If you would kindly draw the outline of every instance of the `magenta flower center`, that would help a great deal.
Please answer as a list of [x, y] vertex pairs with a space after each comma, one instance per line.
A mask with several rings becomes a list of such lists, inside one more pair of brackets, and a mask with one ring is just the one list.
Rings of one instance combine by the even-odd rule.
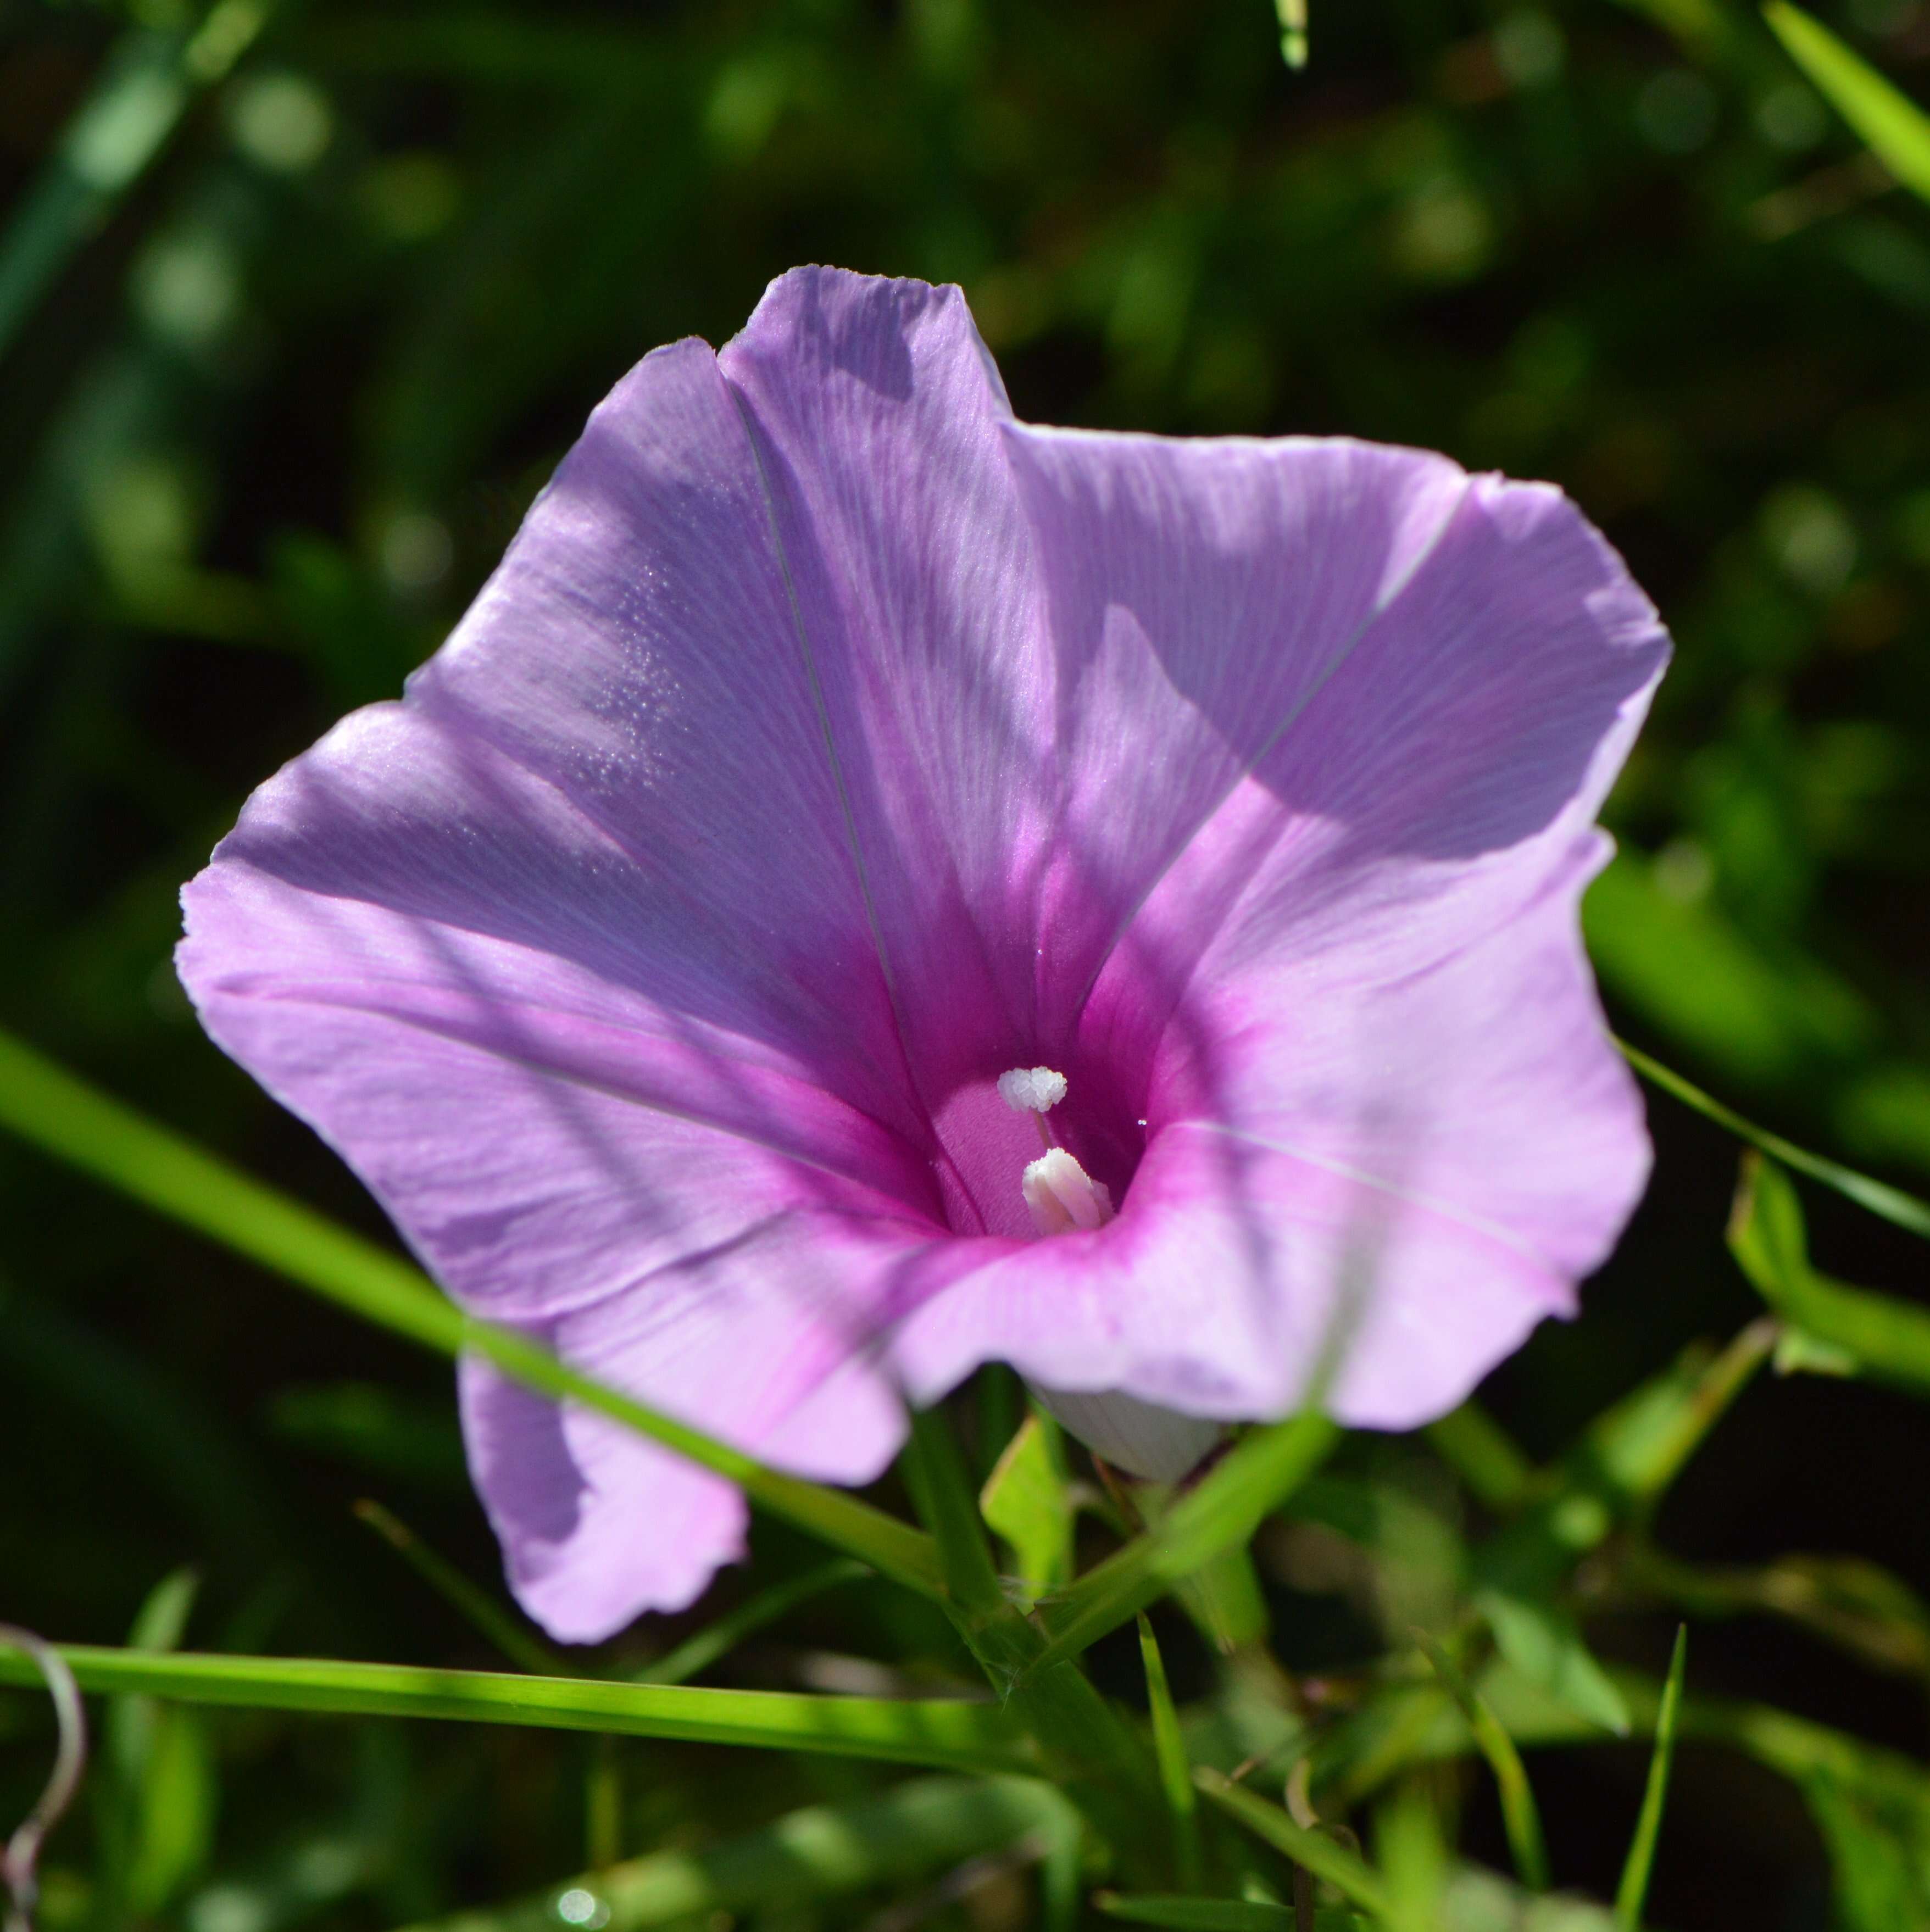
[[963, 1082], [935, 1108], [932, 1124], [940, 1156], [934, 1163], [945, 1223], [954, 1234], [1031, 1239], [1040, 1235], [1097, 1229], [1119, 1212], [1145, 1146], [1146, 1126], [1112, 1104], [1105, 1081], [1083, 1078], [1076, 1083], [1052, 1067], [1015, 1067], [995, 1078]]

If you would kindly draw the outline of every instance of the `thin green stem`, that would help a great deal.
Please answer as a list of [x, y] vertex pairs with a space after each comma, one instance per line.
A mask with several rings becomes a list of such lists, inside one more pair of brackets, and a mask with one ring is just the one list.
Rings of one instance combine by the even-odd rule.
[[1440, 1680], [1453, 1697], [1495, 1778], [1511, 1857], [1523, 1884], [1533, 1891], [1546, 1890], [1551, 1880], [1544, 1840], [1532, 1790], [1517, 1749], [1486, 1701], [1472, 1688], [1442, 1646], [1425, 1633], [1416, 1629], [1413, 1636]]
[[1149, 1605], [1226, 1549], [1245, 1545], [1262, 1521], [1287, 1499], [1324, 1458], [1339, 1436], [1336, 1425], [1310, 1408], [1295, 1418], [1253, 1430], [1147, 1534], [1134, 1540], [1082, 1577], [1042, 1613], [1049, 1641], [1034, 1668], [1073, 1655]]
[[1695, 1111], [1791, 1168], [1839, 1192], [1877, 1216], [1919, 1235], [1930, 1237], [1930, 1203], [1801, 1148], [1769, 1130], [1760, 1127], [1641, 1051], [1618, 1039], [1614, 1043], [1637, 1072]]
[[514, 1620], [497, 1602], [381, 1504], [365, 1498], [353, 1504], [353, 1514], [394, 1550], [416, 1574], [509, 1661], [520, 1669], [538, 1675], [567, 1675], [563, 1659]]
[[1481, 1502], [1490, 1510], [1506, 1514], [1517, 1508], [1526, 1496], [1533, 1480], [1534, 1466], [1509, 1436], [1477, 1401], [1471, 1400], [1426, 1427], [1424, 1432], [1430, 1444], [1448, 1462]]
[[949, 1421], [941, 1408], [914, 1412], [902, 1465], [916, 1508], [936, 1546], [950, 1596], [969, 1620], [1016, 1616], [1001, 1588], [986, 1530]]

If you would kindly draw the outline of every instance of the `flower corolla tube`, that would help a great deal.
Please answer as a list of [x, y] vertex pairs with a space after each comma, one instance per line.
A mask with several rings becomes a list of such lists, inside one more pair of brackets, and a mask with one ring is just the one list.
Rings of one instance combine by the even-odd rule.
[[[1554, 488], [1467, 473], [1444, 456], [1342, 439], [1184, 439], [1045, 428], [1016, 421], [959, 290], [810, 268], [782, 276], [725, 349], [688, 339], [650, 353], [597, 409], [464, 619], [397, 700], [356, 712], [261, 787], [186, 894], [179, 973], [212, 1037], [344, 1156], [458, 1303], [545, 1343], [573, 1366], [785, 1471], [844, 1484], [877, 1477], [903, 1440], [906, 1415], [989, 1360], [1011, 1364], [1102, 1453], [1142, 1474], [1179, 1475], [1229, 1422], [1289, 1413], [1313, 1390], [1345, 1424], [1401, 1429], [1445, 1412], [1604, 1259], [1642, 1190], [1649, 1157], [1638, 1096], [1607, 1039], [1577, 930], [1578, 898], [1609, 849], [1595, 821], [1668, 653], [1655, 612], [1607, 543]], [[684, 1606], [743, 1549], [746, 1508], [731, 1484], [589, 1411], [557, 1406], [472, 1360], [458, 1378], [468, 1457], [522, 1604], [560, 1639], [598, 1640], [646, 1610]]]

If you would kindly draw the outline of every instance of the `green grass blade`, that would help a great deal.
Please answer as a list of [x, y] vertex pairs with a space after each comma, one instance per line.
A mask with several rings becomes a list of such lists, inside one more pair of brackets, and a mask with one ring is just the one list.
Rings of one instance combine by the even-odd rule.
[[1379, 1876], [1359, 1856], [1322, 1832], [1301, 1826], [1284, 1809], [1262, 1799], [1217, 1772], [1202, 1766], [1193, 1773], [1198, 1787], [1238, 1822], [1373, 1915], [1386, 1916], [1390, 1900]]
[[969, 1618], [1015, 1615], [1001, 1590], [984, 1526], [949, 1420], [941, 1408], [914, 1413], [908, 1443], [900, 1461], [917, 1508], [936, 1546], [950, 1598]]
[[1090, 1570], [1042, 1613], [1049, 1640], [1037, 1668], [1072, 1656], [1139, 1612], [1225, 1550], [1244, 1544], [1268, 1515], [1280, 1506], [1322, 1461], [1338, 1437], [1336, 1425], [1311, 1409], [1292, 1419], [1254, 1430], [1166, 1514], [1156, 1527]]
[[554, 1932], [572, 1921], [558, 1910], [560, 1900], [603, 1932], [634, 1932], [657, 1925], [701, 1924], [728, 1916], [796, 1912], [800, 1906], [858, 1892], [911, 1882], [1026, 1838], [1052, 1838], [1078, 1829], [1070, 1807], [1049, 1785], [1031, 1778], [919, 1778], [847, 1804], [818, 1805], [790, 1813], [764, 1828], [701, 1852], [665, 1851], [568, 1880], [534, 1897], [501, 1906], [470, 1911], [415, 1928], [415, 1932]]
[[1745, 1118], [1680, 1076], [1629, 1044], [1618, 1040], [1615, 1044], [1637, 1072], [1694, 1110], [1790, 1168], [1839, 1192], [1871, 1213], [1912, 1232], [1930, 1238], [1930, 1203], [1823, 1156], [1814, 1154]]
[[1175, 1846], [1175, 1868], [1181, 1885], [1191, 1889], [1200, 1883], [1201, 1862], [1196, 1796], [1188, 1756], [1162, 1657], [1150, 1622], [1142, 1612], [1136, 1621], [1149, 1704], [1156, 1761], [1172, 1820]]
[[1529, 1490], [1534, 1474], [1533, 1465], [1499, 1424], [1476, 1402], [1471, 1400], [1422, 1431], [1430, 1445], [1456, 1472], [1476, 1498], [1490, 1510], [1505, 1513], [1518, 1507]]
[[1271, 1904], [1177, 1895], [1100, 1894], [1094, 1901], [1097, 1910], [1111, 1918], [1170, 1929], [1170, 1932], [1299, 1932], [1293, 1912], [1286, 1906]]
[[1724, 7], [1716, 0], [1619, 0], [1628, 10], [1643, 15], [1690, 49], [1703, 53], [1721, 47], [1733, 37], [1732, 26]]
[[1418, 1629], [1415, 1638], [1438, 1676], [1454, 1699], [1495, 1778], [1512, 1860], [1523, 1884], [1533, 1891], [1545, 1891], [1551, 1881], [1539, 1814], [1525, 1768], [1516, 1746], [1484, 1699], [1471, 1686], [1441, 1646]]
[[1549, 1599], [1487, 1589], [1475, 1592], [1472, 1604], [1489, 1624], [1502, 1658], [1560, 1705], [1615, 1736], [1627, 1736], [1631, 1724], [1628, 1708], [1611, 1678], [1588, 1648], [1577, 1619], [1565, 1606]]
[[198, 1572], [191, 1567], [174, 1570], [153, 1588], [144, 1600], [128, 1636], [130, 1648], [143, 1651], [167, 1652], [175, 1650], [182, 1641], [200, 1593], [201, 1580]]
[[[205, 1866], [212, 1851], [218, 1781], [211, 1744], [200, 1714], [141, 1696], [125, 1694], [109, 1700], [98, 1764], [103, 1777], [98, 1793], [104, 1879], [114, 1916], [148, 1920], [159, 1915]], [[199, 1592], [199, 1578], [192, 1569], [182, 1569], [162, 1580], [144, 1601], [128, 1635], [131, 1650], [158, 1654], [174, 1652], [185, 1634]]]
[[1686, 1624], [1679, 1627], [1656, 1718], [1654, 1746], [1637, 1826], [1619, 1883], [1615, 1904], [1616, 1918], [1625, 1932], [1638, 1932], [1660, 1831], [1685, 1676]]
[[1784, 0], [1772, 0], [1763, 9], [1766, 20], [1790, 56], [1897, 180], [1923, 199], [1930, 200], [1930, 116], [1809, 14]]
[[1066, 1480], [1057, 1425], [1050, 1417], [1037, 1411], [1028, 1415], [1010, 1438], [980, 1492], [980, 1508], [985, 1521], [1011, 1547], [1025, 1593], [1032, 1600], [1066, 1586], [1073, 1574], [1074, 1510]]
[[431, 1348], [452, 1353], [462, 1344], [464, 1318], [410, 1264], [254, 1179], [89, 1086], [13, 1038], [0, 1034], [0, 1125], [125, 1193], [380, 1325]]
[[1175, 1587], [1175, 1596], [1204, 1638], [1223, 1656], [1232, 1656], [1242, 1649], [1264, 1643], [1271, 1633], [1271, 1613], [1249, 1548], [1236, 1545], [1223, 1550]]
[[400, 1556], [412, 1570], [507, 1660], [518, 1668], [536, 1675], [569, 1675], [564, 1660], [516, 1621], [491, 1597], [381, 1504], [365, 1498], [353, 1505], [353, 1514]]
[[1919, 1395], [1930, 1394], [1930, 1315], [1910, 1304], [1825, 1276], [1810, 1264], [1802, 1207], [1791, 1180], [1773, 1162], [1754, 1154], [1746, 1156], [1729, 1231], [1729, 1244], [1739, 1267], [1771, 1306], [1805, 1337], [1840, 1352], [1841, 1365], [1858, 1374], [1891, 1384]]
[[837, 1586], [873, 1574], [868, 1567], [850, 1558], [837, 1558], [769, 1587], [632, 1675], [632, 1682], [668, 1685], [682, 1684], [704, 1670], [748, 1636], [809, 1599]]
[[[1037, 1763], [1029, 1743], [997, 1706], [956, 1700], [901, 1700], [623, 1684], [590, 1678], [545, 1677], [326, 1660], [146, 1652], [89, 1646], [58, 1647], [83, 1691], [143, 1694], [179, 1702], [285, 1711], [448, 1720], [635, 1736], [851, 1756], [962, 1771], [1027, 1772]], [[33, 1661], [21, 1651], [0, 1646], [0, 1683], [38, 1682]]]
[[921, 1532], [848, 1495], [785, 1475], [574, 1371], [527, 1337], [466, 1316], [411, 1264], [276, 1191], [91, 1087], [13, 1038], [0, 1034], [0, 1125], [136, 1198], [379, 1325], [449, 1356], [472, 1350], [531, 1388], [593, 1408], [738, 1484], [753, 1501], [911, 1587], [942, 1598], [945, 1583], [935, 1546]]

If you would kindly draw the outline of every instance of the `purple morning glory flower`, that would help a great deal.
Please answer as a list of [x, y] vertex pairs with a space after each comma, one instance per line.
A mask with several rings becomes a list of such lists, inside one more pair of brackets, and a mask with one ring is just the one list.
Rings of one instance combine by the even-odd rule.
[[[186, 897], [181, 974], [215, 1039], [343, 1154], [452, 1295], [661, 1408], [789, 1471], [845, 1484], [876, 1476], [902, 1439], [904, 1401], [930, 1402], [987, 1360], [1013, 1364], [1097, 1445], [1151, 1474], [1183, 1470], [1223, 1420], [1279, 1416], [1301, 1397], [1351, 1274], [1361, 1285], [1329, 1406], [1352, 1424], [1412, 1426], [1451, 1407], [1604, 1257], [1646, 1179], [1640, 1102], [1607, 1040], [1577, 929], [1577, 898], [1608, 848], [1592, 823], [1667, 655], [1654, 611], [1603, 540], [1555, 489], [1467, 474], [1444, 457], [1340, 440], [1179, 441], [1019, 424], [957, 291], [809, 268], [784, 276], [721, 353], [690, 339], [649, 355], [599, 408], [464, 621], [397, 702], [357, 712], [260, 788]], [[745, 1505], [731, 1485], [591, 1414], [557, 1408], [472, 1363], [460, 1385], [470, 1459], [524, 1605], [560, 1638], [599, 1639], [644, 1609], [683, 1606], [742, 1548]]]

